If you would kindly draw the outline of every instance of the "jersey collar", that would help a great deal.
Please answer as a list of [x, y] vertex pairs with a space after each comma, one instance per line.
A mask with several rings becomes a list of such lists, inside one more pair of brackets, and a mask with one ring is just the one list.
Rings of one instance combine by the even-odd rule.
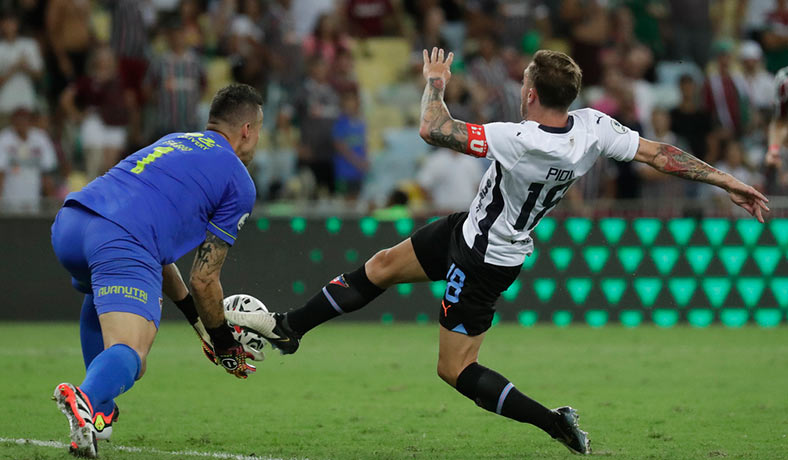
[[567, 124], [563, 127], [556, 127], [546, 126], [539, 123], [538, 128], [546, 132], [556, 134], [563, 134], [567, 133], [572, 129], [574, 122], [573, 116], [569, 115], [567, 120]]
[[234, 151], [228, 140], [224, 136], [217, 132], [212, 130], [207, 130], [203, 133], [212, 138], [218, 145], [231, 151]]

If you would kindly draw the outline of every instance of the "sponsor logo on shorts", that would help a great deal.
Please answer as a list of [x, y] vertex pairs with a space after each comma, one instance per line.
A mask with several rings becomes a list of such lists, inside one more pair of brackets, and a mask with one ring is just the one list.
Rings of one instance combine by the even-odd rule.
[[126, 298], [137, 300], [143, 303], [147, 304], [148, 300], [148, 296], [147, 292], [137, 288], [126, 286], [114, 285], [116, 286], [106, 286], [99, 288], [96, 297], [99, 297], [107, 295], [122, 295]]

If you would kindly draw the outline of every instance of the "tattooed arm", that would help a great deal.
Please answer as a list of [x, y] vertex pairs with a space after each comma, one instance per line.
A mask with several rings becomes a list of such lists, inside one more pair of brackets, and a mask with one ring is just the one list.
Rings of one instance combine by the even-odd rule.
[[206, 329], [216, 328], [224, 324], [223, 292], [219, 277], [221, 269], [229, 249], [229, 245], [213, 234], [208, 232], [205, 240], [198, 249], [192, 267], [190, 277], [191, 291], [194, 297], [198, 312]]
[[641, 138], [639, 148], [633, 160], [648, 164], [659, 171], [686, 179], [703, 182], [720, 187], [728, 192], [731, 200], [757, 218], [760, 222], [764, 221], [762, 213], [769, 210], [765, 203], [769, 200], [754, 188], [738, 180], [734, 177], [711, 166], [690, 154], [668, 144], [654, 142]]
[[648, 164], [659, 171], [690, 180], [705, 182], [723, 188], [727, 190], [729, 182], [737, 180], [728, 174], [718, 170], [690, 154], [668, 144], [654, 142], [641, 138], [639, 147], [634, 160]]
[[468, 133], [466, 123], [452, 118], [443, 99], [446, 85], [451, 76], [450, 67], [453, 60], [453, 53], [449, 53], [444, 61], [444, 51], [433, 48], [431, 56], [424, 50], [424, 64], [423, 73], [427, 82], [421, 102], [421, 112], [420, 135], [426, 142], [432, 145], [448, 148], [463, 153], [467, 153]]

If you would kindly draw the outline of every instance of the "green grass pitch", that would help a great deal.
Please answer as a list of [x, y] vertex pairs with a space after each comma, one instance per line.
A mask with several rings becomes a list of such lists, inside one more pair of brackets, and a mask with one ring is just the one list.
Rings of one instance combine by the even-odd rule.
[[[182, 451], [289, 459], [570, 459], [570, 452], [537, 429], [485, 412], [444, 384], [436, 375], [437, 325], [330, 324], [312, 331], [296, 355], [284, 357], [270, 352], [256, 375], [245, 381], [236, 380], [206, 361], [190, 328], [184, 323], [164, 323], [150, 355], [147, 374], [130, 392], [117, 399], [122, 411], [111, 443], [99, 446], [104, 459], [197, 458]], [[637, 329], [539, 326], [531, 328], [502, 324], [490, 330], [479, 360], [510, 378], [519, 389], [549, 406], [572, 405], [581, 412], [581, 426], [590, 433], [596, 456], [624, 459], [788, 458], [788, 328], [707, 329], [642, 327]], [[0, 439], [0, 459], [70, 459], [62, 448], [16, 444], [8, 439], [68, 442], [67, 422], [49, 398], [57, 382], [80, 382], [83, 376], [77, 324], [4, 324], [0, 325]]]

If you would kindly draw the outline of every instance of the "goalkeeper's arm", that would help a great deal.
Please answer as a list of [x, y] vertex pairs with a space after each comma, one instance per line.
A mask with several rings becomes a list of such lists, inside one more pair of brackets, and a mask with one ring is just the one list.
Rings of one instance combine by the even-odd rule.
[[217, 364], [221, 364], [228, 372], [240, 378], [246, 378], [248, 373], [254, 372], [255, 368], [246, 364], [246, 358], [251, 357], [234, 338], [230, 328], [225, 321], [223, 303], [223, 292], [219, 277], [225, 259], [230, 246], [212, 233], [208, 232], [205, 240], [200, 246], [197, 251], [190, 275], [190, 285], [197, 311], [211, 340], [216, 357]]
[[193, 327], [198, 322], [199, 318], [194, 301], [185, 283], [177, 266], [173, 263], [163, 266], [162, 272], [162, 289], [165, 295], [172, 300]]
[[182, 313], [197, 334], [201, 341], [203, 352], [210, 361], [215, 364], [217, 363], [216, 357], [213, 348], [212, 340], [199, 317], [194, 300], [185, 283], [177, 266], [173, 263], [168, 265], [163, 266], [162, 274], [163, 276], [162, 289], [165, 295], [170, 298]]

